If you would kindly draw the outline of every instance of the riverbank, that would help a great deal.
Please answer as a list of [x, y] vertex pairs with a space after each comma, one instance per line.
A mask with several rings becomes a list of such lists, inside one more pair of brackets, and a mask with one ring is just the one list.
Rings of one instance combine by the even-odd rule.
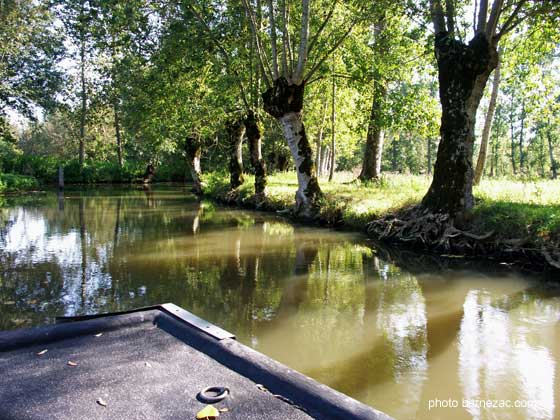
[[[461, 256], [493, 259], [535, 271], [546, 271], [550, 269], [560, 269], [560, 186], [558, 182], [546, 180], [522, 181], [502, 180], [485, 180], [475, 190], [476, 206], [467, 230], [469, 242], [460, 248], [452, 246], [446, 253]], [[333, 182], [319, 181], [325, 197], [316, 224], [358, 231], [367, 232], [368, 224], [389, 215], [398, 213], [419, 203], [429, 185], [430, 177], [393, 174], [385, 175], [379, 182], [363, 183], [355, 180], [351, 173], [337, 174]], [[244, 184], [233, 193], [229, 189], [229, 179], [226, 174], [212, 173], [206, 175], [204, 194], [225, 204], [267, 211], [287, 212], [293, 205], [297, 181], [295, 173], [281, 173], [268, 176], [267, 202], [257, 207], [254, 198], [253, 176], [246, 175]], [[434, 252], [421, 244], [412, 244], [411, 247]]]

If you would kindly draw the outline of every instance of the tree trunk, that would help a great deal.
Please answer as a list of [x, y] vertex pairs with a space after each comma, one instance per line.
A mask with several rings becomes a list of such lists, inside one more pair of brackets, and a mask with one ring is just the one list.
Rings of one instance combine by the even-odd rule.
[[321, 163], [320, 173], [323, 175], [328, 172], [329, 154], [329, 146], [325, 146], [322, 150], [322, 154]]
[[362, 170], [359, 177], [362, 181], [378, 179], [381, 173], [381, 168], [383, 148], [384, 138], [381, 126], [382, 108], [387, 92], [386, 86], [377, 80], [374, 83], [374, 91], [367, 134]]
[[266, 165], [263, 159], [261, 149], [262, 143], [261, 134], [257, 119], [253, 111], [250, 111], [244, 121], [249, 148], [251, 161], [255, 174], [255, 196], [257, 203], [261, 203], [266, 198], [266, 186], [267, 182], [266, 177]]
[[553, 148], [552, 137], [550, 131], [550, 119], [549, 122], [547, 130], [547, 135], [549, 154], [551, 165], [552, 175], [552, 179], [557, 179], [558, 175], [557, 170], [558, 172], [557, 163], [554, 157], [554, 152]]
[[319, 204], [318, 199], [323, 196], [317, 180], [311, 148], [305, 132], [302, 115], [304, 88], [306, 84], [291, 85], [285, 78], [281, 77], [274, 82], [272, 87], [262, 94], [265, 111], [278, 120], [283, 129], [285, 138], [291, 151], [292, 157], [295, 163], [298, 180], [298, 189], [295, 196], [295, 213], [307, 217], [315, 216]]
[[228, 145], [230, 157], [229, 169], [230, 171], [230, 186], [231, 190], [234, 190], [244, 183], [243, 173], [242, 148], [242, 142], [245, 131], [245, 127], [241, 120], [235, 120], [228, 123], [227, 130], [229, 145]]
[[514, 119], [514, 95], [512, 91], [511, 101], [510, 120], [510, 128], [511, 150], [511, 159], [513, 174], [516, 175], [517, 173], [516, 163], [515, 158], [515, 142]]
[[433, 168], [432, 159], [432, 139], [428, 136], [427, 143], [427, 174], [431, 176]]
[[480, 183], [483, 173], [486, 161], [488, 144], [494, 115], [496, 106], [501, 74], [500, 76], [500, 58], [498, 54], [498, 63], [494, 72], [494, 77], [493, 79], [491, 96], [485, 121], [481, 141], [481, 145], [474, 177], [474, 185], [478, 185]]
[[325, 156], [323, 166], [323, 170], [322, 172], [324, 176], [330, 172], [331, 155], [331, 151], [330, 146], [326, 146], [325, 152]]
[[524, 170], [525, 162], [525, 158], [523, 149], [524, 145], [524, 128], [526, 115], [525, 104], [525, 99], [523, 96], [522, 105], [520, 126], [519, 145], [519, 171], [522, 176]]
[[84, 28], [82, 28], [80, 47], [80, 67], [81, 89], [81, 102], [80, 125], [79, 150], [79, 165], [81, 169], [84, 163], [85, 155], [85, 127], [86, 123], [87, 103], [87, 95], [85, 75], [85, 48], [86, 50]]
[[318, 176], [322, 175], [321, 174], [321, 163], [322, 165], [321, 157], [322, 141], [323, 143], [324, 126], [326, 118], [327, 102], [326, 97], [324, 101], [323, 100], [322, 115], [321, 120], [317, 136], [316, 145], [316, 167], [318, 172]]
[[491, 72], [497, 66], [497, 53], [494, 46], [490, 44], [483, 33], [477, 34], [468, 45], [456, 40], [450, 39], [445, 32], [436, 34], [435, 47], [438, 66], [440, 96], [442, 105], [441, 140], [439, 145], [432, 183], [422, 202], [423, 207], [434, 213], [448, 214], [453, 217], [463, 215], [471, 210], [474, 204], [472, 191], [473, 183], [473, 174], [472, 161], [476, 112], [487, 81]]
[[489, 176], [492, 177], [496, 176], [495, 175], [496, 167], [496, 151], [497, 153], [496, 146], [496, 136], [492, 136], [491, 150], [492, 150], [491, 154], [491, 158], [490, 160], [491, 164], [490, 168], [490, 172]]
[[331, 115], [331, 154], [329, 176], [329, 182], [332, 182], [334, 174], [335, 167], [336, 147], [336, 125], [335, 127], [336, 119], [336, 80], [333, 73], [332, 84], [332, 92]]
[[400, 143], [402, 134], [399, 134], [399, 137], [394, 137], [391, 146], [391, 168], [393, 172], [397, 172], [398, 168], [398, 158], [400, 146]]
[[114, 112], [114, 124], [117, 147], [117, 150], [118, 165], [122, 170], [123, 164], [122, 143], [121, 139], [120, 126], [120, 122], [116, 103], [113, 108]]
[[191, 137], [187, 137], [185, 144], [185, 150], [193, 184], [193, 191], [197, 194], [202, 194], [203, 191], [202, 186], [201, 155], [202, 151], [201, 143], [198, 138]]

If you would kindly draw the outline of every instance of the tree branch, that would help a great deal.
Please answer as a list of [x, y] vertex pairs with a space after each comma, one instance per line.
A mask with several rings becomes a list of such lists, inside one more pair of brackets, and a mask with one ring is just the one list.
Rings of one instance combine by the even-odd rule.
[[455, 0], [446, 0], [445, 2], [446, 8], [447, 26], [449, 34], [454, 34], [455, 30], [455, 13], [453, 1]]
[[309, 25], [309, 6], [310, 0], [302, 0], [302, 8], [301, 29], [300, 42], [298, 56], [298, 63], [295, 71], [293, 77], [293, 83], [299, 85], [303, 79], [303, 75], [308, 56], [308, 47]]
[[[527, 3], [527, 0], [520, 0], [516, 7], [506, 21], [502, 27], [500, 31], [496, 36], [498, 40], [502, 38], [505, 34], [509, 32], [517, 26], [523, 19], [516, 19], [525, 4]], [[513, 24], [514, 20], [518, 23]]]
[[268, 6], [270, 23], [271, 45], [272, 62], [273, 68], [272, 66], [273, 76], [274, 80], [278, 79], [279, 75], [278, 57], [277, 46], [276, 23], [275, 24], [274, 9], [273, 0], [267, 0]]
[[436, 34], [441, 33], [446, 31], [445, 26], [445, 20], [443, 10], [441, 3], [441, 0], [430, 0], [430, 4], [431, 18], [434, 26], [434, 30]]
[[486, 30], [486, 23], [488, 7], [488, 0], [480, 0], [480, 5], [478, 13], [477, 25], [475, 29], [475, 33], [479, 33], [487, 31]]
[[288, 76], [288, 59], [289, 49], [288, 26], [288, 18], [286, 6], [286, 0], [282, 0], [281, 3], [282, 28], [282, 46], [283, 50], [282, 61], [282, 71], [283, 75], [287, 80]]
[[324, 29], [330, 20], [334, 12], [336, 6], [338, 2], [338, 0], [334, 0], [332, 3], [331, 9], [329, 11], [327, 15], [323, 21], [321, 25], [310, 41], [308, 50], [308, 54], [310, 54]]
[[503, 0], [494, 0], [491, 10], [489, 19], [486, 25], [486, 30], [485, 28], [487, 38], [490, 40], [492, 39], [495, 33], [498, 21], [502, 10]]
[[320, 67], [324, 62], [342, 43], [350, 34], [355, 26], [359, 21], [357, 18], [349, 27], [345, 33], [343, 34], [327, 52], [312, 68], [304, 78], [305, 81], [310, 80], [313, 75]]
[[221, 53], [224, 58], [225, 63], [227, 69], [229, 73], [234, 75], [239, 86], [241, 95], [245, 106], [250, 109], [247, 98], [244, 85], [241, 78], [239, 74], [233, 67], [231, 64], [231, 60], [230, 56], [225, 48], [219, 40], [215, 35], [211, 29], [209, 25], [202, 16], [195, 8], [191, 3], [187, 6], [203, 26], [206, 32], [217, 47]]
[[248, 2], [248, 0], [242, 0], [242, 4], [249, 18], [250, 27], [255, 43], [259, 65], [263, 79], [268, 88], [272, 86], [269, 77], [270, 72], [267, 72], [266, 69], [265, 64], [267, 65], [266, 59], [262, 50], [262, 47], [260, 43], [260, 39], [256, 25], [255, 17], [253, 12], [252, 7]]

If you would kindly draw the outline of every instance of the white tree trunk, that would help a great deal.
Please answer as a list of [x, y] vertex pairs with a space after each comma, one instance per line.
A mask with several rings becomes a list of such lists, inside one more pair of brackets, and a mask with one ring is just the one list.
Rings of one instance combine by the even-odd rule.
[[296, 192], [296, 212], [311, 205], [310, 198], [308, 194], [310, 183], [316, 182], [316, 178], [315, 173], [307, 168], [301, 168], [306, 160], [305, 153], [301, 153], [300, 146], [300, 142], [304, 134], [304, 126], [301, 112], [290, 112], [277, 119], [281, 125], [295, 164], [298, 180], [298, 189]]

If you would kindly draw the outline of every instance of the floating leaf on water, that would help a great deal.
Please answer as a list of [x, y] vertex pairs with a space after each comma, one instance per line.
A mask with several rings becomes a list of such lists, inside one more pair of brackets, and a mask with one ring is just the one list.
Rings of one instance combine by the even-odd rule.
[[104, 407], [108, 406], [107, 405], [107, 402], [101, 398], [98, 398], [96, 401], [98, 404]]
[[96, 337], [100, 337], [104, 334], [102, 333], [101, 332], [94, 335]]
[[215, 407], [211, 405], [208, 405], [205, 407], [197, 413], [196, 418], [197, 419], [201, 420], [212, 419], [219, 417], [219, 412]]
[[37, 353], [35, 354], [39, 356], [43, 355], [48, 352], [48, 349], [43, 349], [45, 350], [40, 351]]
[[78, 365], [78, 363], [73, 361], [68, 361], [67, 364], [69, 366], [74, 367]]

